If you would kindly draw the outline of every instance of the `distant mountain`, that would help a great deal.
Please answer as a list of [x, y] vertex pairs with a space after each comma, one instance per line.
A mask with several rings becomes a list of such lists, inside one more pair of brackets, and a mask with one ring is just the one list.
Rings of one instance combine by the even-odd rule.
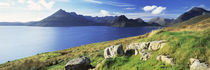
[[190, 19], [194, 17], [202, 15], [206, 15], [210, 13], [210, 11], [208, 11], [202, 8], [196, 7], [195, 7], [190, 10], [181, 15], [176, 19], [174, 23], [179, 23]]
[[136, 19], [129, 19], [123, 15], [124, 16], [113, 16], [97, 17], [87, 16], [79, 15], [74, 12], [70, 12], [70, 13], [65, 11], [61, 9], [60, 10], [56, 12], [50, 16], [40, 21], [36, 22], [31, 22], [27, 25], [34, 26], [44, 26], [55, 27], [72, 26], [106, 26], [123, 27], [129, 27], [144, 26], [148, 26], [152, 24], [148, 24], [141, 19], [140, 18]]
[[116, 16], [109, 16], [99, 17], [85, 16], [88, 20], [94, 21], [96, 23], [100, 25], [109, 26], [112, 22], [113, 24], [114, 20], [118, 17]]
[[141, 19], [140, 18], [136, 19], [128, 19], [126, 16], [122, 15], [120, 16], [114, 20], [114, 21], [111, 25], [111, 26], [116, 27], [131, 27], [144, 26], [151, 26], [145, 22]]
[[34, 23], [31, 25], [40, 26], [53, 26], [57, 27], [64, 26], [84, 26], [93, 25], [97, 25], [92, 21], [87, 19], [83, 16], [82, 15], [78, 15], [74, 12], [71, 12], [69, 13], [61, 9], [59, 10], [55, 13], [48, 17], [40, 21], [35, 23], [34, 25]]
[[182, 23], [173, 24], [173, 26], [179, 26], [186, 25], [195, 24], [203, 20], [210, 18], [210, 15], [199, 15], [201, 16], [197, 16], [185, 21], [181, 22]]
[[151, 21], [150, 19], [148, 23], [151, 24], [157, 24], [163, 26], [167, 26], [173, 23], [171, 22], [174, 22], [174, 19], [163, 18], [159, 17], [154, 17], [156, 18], [152, 18]]
[[25, 26], [26, 24], [18, 22], [0, 22], [0, 26]]
[[70, 12], [70, 13], [65, 11], [61, 9], [59, 10], [52, 15], [40, 21], [36, 22], [31, 22], [27, 25], [34, 26], [53, 26], [57, 27], [70, 26], [108, 26], [118, 17], [113, 16], [97, 17], [87, 16], [79, 15], [74, 12]]

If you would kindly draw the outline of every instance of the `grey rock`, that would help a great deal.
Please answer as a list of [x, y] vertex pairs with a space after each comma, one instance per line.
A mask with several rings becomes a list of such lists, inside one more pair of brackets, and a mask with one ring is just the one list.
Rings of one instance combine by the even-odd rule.
[[[141, 43], [133, 43], [127, 46], [129, 47], [126, 47], [126, 54], [130, 54], [130, 52], [129, 51], [133, 50], [135, 55], [137, 55], [139, 53], [138, 50], [143, 49], [147, 49], [149, 45], [149, 42], [143, 42]], [[132, 54], [131, 53], [131, 55], [132, 55]]]
[[168, 58], [168, 56], [163, 55], [159, 55], [157, 58], [158, 61], [162, 61], [163, 63], [168, 64], [175, 65], [174, 61], [173, 63], [173, 58]]
[[208, 64], [202, 63], [197, 59], [191, 58], [190, 61], [191, 65], [190, 66], [190, 70], [210, 70], [210, 68], [208, 68]]
[[140, 56], [141, 54], [140, 60], [144, 60], [144, 61], [148, 60], [151, 54], [150, 53], [145, 51], [145, 49], [144, 49], [140, 51]]
[[121, 44], [117, 45], [111, 46], [105, 49], [104, 52], [104, 57], [107, 58], [111, 58], [118, 55], [123, 55], [124, 53], [124, 52], [123, 48]]
[[89, 70], [87, 69], [91, 68], [90, 59], [87, 57], [83, 57], [79, 58], [76, 58], [68, 62], [65, 66], [65, 70]]
[[162, 48], [166, 43], [165, 42], [167, 41], [163, 40], [159, 40], [161, 41], [154, 41], [150, 42], [148, 50], [154, 50], [152, 51], [157, 50], [158, 50]]

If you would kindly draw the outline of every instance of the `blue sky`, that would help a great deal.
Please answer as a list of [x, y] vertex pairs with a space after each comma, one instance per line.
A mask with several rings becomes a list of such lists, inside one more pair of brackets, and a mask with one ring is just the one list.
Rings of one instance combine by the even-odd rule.
[[175, 18], [181, 14], [195, 6], [204, 8], [210, 10], [210, 0], [0, 0], [0, 22], [22, 22], [35, 21], [40, 20], [52, 14], [58, 10], [61, 9], [67, 10], [65, 11], [70, 12], [75, 12], [79, 14], [94, 16], [110, 16], [125, 15], [129, 18], [141, 18], [147, 21], [152, 18], [158, 16], [168, 18]]

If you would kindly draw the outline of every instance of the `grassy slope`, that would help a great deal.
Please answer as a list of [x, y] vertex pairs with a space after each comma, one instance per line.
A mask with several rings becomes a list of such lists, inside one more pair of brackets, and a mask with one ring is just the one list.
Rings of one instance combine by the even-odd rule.
[[[101, 64], [103, 65], [98, 69], [103, 70], [111, 70], [109, 69], [116, 70], [189, 70], [189, 59], [192, 58], [196, 58], [200, 60], [209, 64], [210, 64], [210, 25], [210, 18], [207, 19], [202, 21], [196, 24], [189, 25], [178, 27], [171, 27], [160, 30], [151, 33], [150, 32], [151, 36], [139, 39], [138, 42], [152, 41], [157, 40], [167, 40], [168, 42], [168, 44], [164, 46], [161, 50], [151, 52], [152, 54], [150, 59], [146, 61], [141, 61], [140, 59], [140, 55], [129, 57], [123, 56], [115, 57], [114, 59], [108, 60], [107, 60]], [[156, 57], [161, 54], [168, 55], [169, 55], [169, 57], [176, 59], [173, 61], [177, 64], [175, 66], [167, 65], [163, 64], [163, 63], [156, 60]]]
[[[210, 45], [210, 35], [209, 37], [210, 32], [209, 27], [210, 29], [210, 18], [202, 21], [197, 24], [194, 24], [176, 27], [168, 27], [161, 30], [154, 31], [149, 34], [147, 34], [140, 36], [126, 38], [112, 41], [98, 43], [90, 44], [59, 51], [44, 53], [29, 57], [22, 59], [17, 60], [6, 63], [0, 65], [0, 70], [37, 70], [35, 69], [44, 70], [62, 70], [64, 69], [64, 65], [70, 60], [74, 58], [76, 58], [80, 56], [86, 56], [91, 57], [91, 64], [95, 66], [97, 64], [104, 60], [103, 56], [103, 52], [104, 48], [105, 48], [112, 45], [122, 43], [124, 47], [128, 45], [129, 43], [134, 42], [152, 41], [157, 40], [163, 40], [163, 39], [168, 41], [168, 43], [163, 49], [156, 51], [152, 52], [151, 58], [147, 61], [143, 61], [139, 60], [140, 56], [136, 56], [128, 57], [122, 56], [114, 58], [115, 59], [105, 61], [100, 68], [105, 70], [109, 69], [128, 70], [174, 70], [185, 69], [189, 69], [189, 63], [188, 61], [191, 57], [200, 59], [201, 61], [206, 62], [210, 64], [210, 49], [209, 51]], [[166, 54], [171, 55], [169, 56], [175, 59], [176, 66], [167, 65], [164, 65], [163, 63], [156, 61], [156, 56], [160, 55], [158, 54]]]
[[194, 24], [206, 19], [210, 17], [209, 15], [200, 15], [202, 16], [197, 16], [190, 19], [186, 21], [179, 23], [173, 25], [175, 26], [180, 26], [185, 25]]

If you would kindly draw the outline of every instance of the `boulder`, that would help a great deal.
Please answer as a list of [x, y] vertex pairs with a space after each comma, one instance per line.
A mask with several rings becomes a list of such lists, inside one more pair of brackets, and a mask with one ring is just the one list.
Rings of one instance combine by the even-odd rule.
[[158, 50], [163, 47], [166, 43], [165, 42], [167, 41], [163, 40], [159, 40], [161, 41], [154, 41], [150, 42], [148, 50], [154, 50], [152, 51], [157, 50]]
[[160, 54], [157, 58], [158, 61], [162, 61], [163, 63], [168, 64], [175, 65], [173, 61], [173, 58], [168, 58], [168, 56], [161, 55]]
[[90, 59], [87, 57], [82, 57], [80, 58], [76, 58], [68, 62], [65, 66], [65, 70], [87, 70], [91, 68], [92, 67], [90, 63]]
[[118, 55], [123, 55], [124, 54], [124, 50], [123, 49], [122, 44], [117, 45], [111, 46], [105, 49], [104, 52], [104, 57], [107, 58], [111, 58]]
[[144, 60], [144, 61], [148, 60], [151, 54], [147, 52], [146, 53], [144, 49], [140, 51], [140, 56], [141, 54], [140, 60]]
[[[133, 55], [133, 54], [137, 55], [139, 53], [138, 50], [143, 49], [147, 49], [149, 45], [149, 42], [144, 42], [140, 43], [133, 43], [127, 46], [129, 47], [126, 47], [126, 54]], [[134, 50], [134, 54], [133, 52]], [[131, 54], [131, 52], [132, 52], [132, 53]]]
[[125, 55], [128, 56], [132, 56], [133, 54], [137, 55], [138, 54], [138, 50], [134, 49], [128, 49], [127, 51], [126, 49]]
[[190, 66], [190, 70], [210, 70], [210, 68], [208, 68], [208, 64], [202, 63], [197, 59], [191, 58], [190, 61], [191, 65]]

